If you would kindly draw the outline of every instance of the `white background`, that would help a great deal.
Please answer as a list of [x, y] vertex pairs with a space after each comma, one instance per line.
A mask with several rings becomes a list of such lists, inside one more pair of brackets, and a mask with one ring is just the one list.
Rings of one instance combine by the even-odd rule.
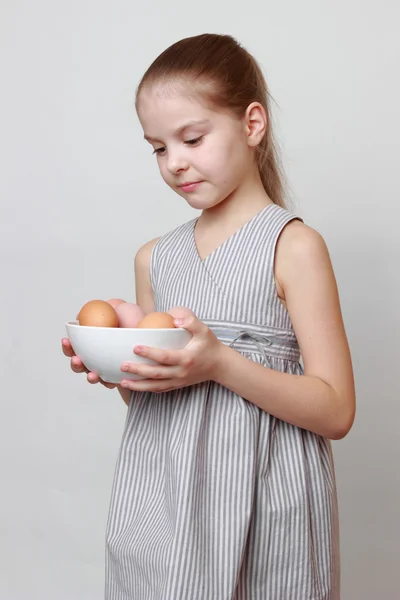
[[134, 112], [133, 100], [136, 84], [151, 61], [167, 46], [181, 38], [205, 32], [231, 33], [239, 39], [261, 62], [274, 100], [274, 116], [296, 210], [326, 238], [336, 271], [356, 375], [358, 406], [356, 424], [347, 438], [334, 444], [341, 515], [342, 600], [393, 600], [398, 594], [399, 546], [399, 315], [398, 165], [399, 161], [399, 3], [395, 1], [347, 0], [286, 0], [245, 3], [133, 1], [75, 0], [2, 0], [0, 6], [1, 315], [0, 522], [0, 600], [98, 600], [103, 596], [104, 556], [103, 539], [114, 466], [126, 410], [116, 391], [105, 390], [72, 373], [59, 345], [66, 320], [72, 319], [88, 299], [118, 297], [134, 301], [133, 260], [139, 245], [193, 217], [195, 213], [163, 184]]

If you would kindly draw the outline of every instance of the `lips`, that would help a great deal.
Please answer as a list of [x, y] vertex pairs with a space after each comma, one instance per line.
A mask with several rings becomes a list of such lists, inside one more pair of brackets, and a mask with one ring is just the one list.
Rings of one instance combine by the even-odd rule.
[[179, 186], [184, 192], [188, 192], [193, 191], [202, 183], [202, 181], [198, 181], [196, 182], [186, 182], [179, 185]]

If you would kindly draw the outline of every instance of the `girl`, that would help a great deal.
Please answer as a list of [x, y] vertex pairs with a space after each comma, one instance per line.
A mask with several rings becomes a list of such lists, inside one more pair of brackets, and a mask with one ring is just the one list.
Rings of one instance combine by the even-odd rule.
[[[330, 257], [322, 237], [285, 208], [282, 183], [273, 141], [268, 94], [262, 73], [254, 58], [230, 36], [209, 34], [182, 40], [164, 51], [148, 69], [138, 87], [136, 106], [146, 141], [152, 146], [163, 180], [202, 215], [140, 248], [135, 260], [137, 302], [146, 311], [171, 311], [177, 326], [186, 328], [194, 335], [186, 349], [172, 352], [137, 346], [134, 351], [157, 361], [157, 366], [123, 364], [121, 370], [146, 376], [144, 380], [121, 382], [120, 391], [129, 408], [116, 470], [107, 529], [106, 600], [337, 600], [339, 596], [339, 551], [336, 491], [330, 440], [343, 438], [352, 426], [356, 406], [351, 361]], [[85, 369], [75, 355], [71, 364], [77, 373]], [[72, 348], [64, 341], [64, 353], [73, 357]], [[99, 381], [94, 374], [88, 374], [89, 381]]]

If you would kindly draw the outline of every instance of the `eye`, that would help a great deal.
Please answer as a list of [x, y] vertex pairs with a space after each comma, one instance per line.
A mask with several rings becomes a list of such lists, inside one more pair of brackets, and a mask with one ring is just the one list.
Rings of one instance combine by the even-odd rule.
[[191, 147], [199, 145], [202, 141], [204, 136], [201, 136], [195, 139], [189, 140], [188, 140], [184, 142], [185, 144]]
[[166, 149], [165, 147], [161, 147], [161, 148], [154, 149], [153, 154], [159, 155], [159, 156], [163, 155], [166, 151]]

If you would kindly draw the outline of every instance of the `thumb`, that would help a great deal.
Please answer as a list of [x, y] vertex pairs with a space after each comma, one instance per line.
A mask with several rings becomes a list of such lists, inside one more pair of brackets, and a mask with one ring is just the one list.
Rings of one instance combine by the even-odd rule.
[[193, 334], [196, 334], [201, 332], [204, 325], [195, 315], [187, 315], [189, 316], [179, 317], [174, 319], [175, 327], [179, 328], [181, 327]]
[[167, 312], [175, 319], [185, 319], [191, 316], [195, 316], [195, 314], [191, 310], [187, 308], [182, 306], [178, 306], [171, 309]]
[[181, 327], [187, 330], [193, 334], [200, 332], [203, 326], [203, 324], [196, 316], [193, 311], [185, 307], [175, 307], [168, 312], [174, 319], [174, 324], [177, 328]]

